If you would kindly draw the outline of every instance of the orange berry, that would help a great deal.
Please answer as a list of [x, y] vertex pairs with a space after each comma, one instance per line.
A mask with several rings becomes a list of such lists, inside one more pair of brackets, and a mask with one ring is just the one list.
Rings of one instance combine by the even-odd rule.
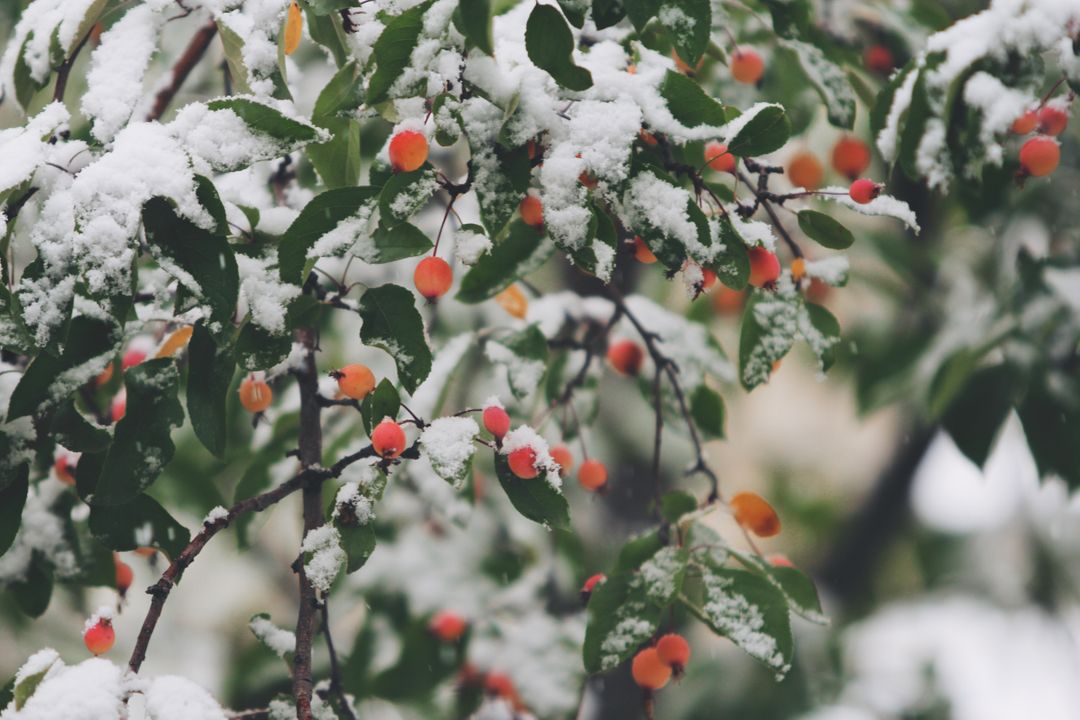
[[394, 135], [389, 144], [389, 157], [392, 168], [397, 172], [411, 172], [420, 168], [427, 160], [429, 151], [427, 139], [421, 132], [408, 130], [403, 130]]
[[856, 180], [850, 185], [849, 192], [849, 197], [858, 204], [868, 204], [880, 194], [883, 186], [869, 179], [862, 178]]
[[519, 204], [519, 212], [523, 221], [528, 225], [535, 227], [540, 227], [543, 223], [543, 211], [540, 199], [532, 195], [526, 195]]
[[509, 430], [510, 426], [510, 418], [507, 412], [503, 408], [496, 405], [485, 407], [482, 414], [482, 418], [485, 429], [493, 435], [497, 440], [501, 440]]
[[559, 473], [560, 477], [565, 477], [571, 472], [574, 463], [571, 451], [564, 445], [560, 445], [550, 449], [550, 454], [553, 459], [559, 466]]
[[429, 623], [429, 630], [442, 641], [446, 643], [452, 643], [458, 641], [464, 634], [468, 626], [466, 621], [460, 616], [453, 612], [444, 610], [439, 612], [434, 615]]
[[793, 280], [798, 281], [802, 280], [806, 276], [805, 261], [802, 257], [793, 260], [790, 267], [791, 273]]
[[636, 260], [644, 264], [652, 264], [657, 262], [657, 258], [652, 251], [640, 236], [634, 235], [634, 255]]
[[606, 575], [599, 573], [601, 574], [596, 574], [588, 578], [583, 585], [580, 592], [584, 595], [591, 594], [597, 585], [607, 580]]
[[704, 156], [706, 164], [712, 169], [719, 172], [734, 172], [737, 164], [737, 158], [728, 151], [727, 145], [715, 141], [711, 141], [705, 146]]
[[719, 314], [726, 315], [735, 314], [741, 311], [745, 298], [745, 291], [736, 290], [722, 285], [717, 291], [712, 294], [712, 301], [713, 309]]
[[389, 418], [384, 418], [373, 430], [370, 437], [373, 448], [378, 455], [384, 458], [396, 458], [404, 451], [406, 443], [405, 433], [399, 424]]
[[691, 649], [685, 638], [674, 632], [663, 636], [659, 639], [656, 648], [659, 659], [664, 663], [670, 666], [678, 674], [686, 667], [691, 655]]
[[1044, 136], [1037, 136], [1024, 143], [1019, 152], [1019, 162], [1024, 173], [1037, 177], [1045, 176], [1053, 172], [1059, 164], [1060, 158], [1060, 147], [1054, 139]]
[[102, 618], [96, 623], [84, 631], [83, 636], [84, 642], [87, 648], [93, 655], [98, 656], [107, 652], [111, 649], [115, 641], [115, 633], [110, 619], [106, 618]]
[[1026, 135], [1034, 130], [1038, 122], [1038, 114], [1033, 110], [1028, 110], [1014, 120], [1011, 126], [1011, 132], [1018, 135]]
[[749, 284], [755, 287], [765, 287], [773, 283], [779, 278], [781, 270], [780, 264], [776, 254], [760, 246], [749, 248], [749, 261], [750, 265]]
[[702, 268], [702, 278], [701, 285], [704, 290], [709, 290], [714, 286], [717, 280], [717, 275], [713, 270], [706, 268]]
[[303, 17], [300, 7], [296, 2], [292, 2], [288, 8], [284, 34], [284, 54], [289, 55], [295, 52], [299, 45], [302, 37]]
[[607, 359], [614, 369], [625, 376], [636, 376], [640, 371], [644, 358], [644, 351], [636, 342], [629, 340], [622, 340], [610, 345], [607, 354]]
[[866, 68], [872, 72], [883, 75], [888, 75], [895, 65], [895, 60], [891, 51], [883, 45], [876, 44], [868, 47], [864, 50], [863, 58]]
[[645, 689], [653, 691], [663, 688], [670, 680], [672, 673], [672, 668], [661, 660], [655, 647], [648, 647], [638, 652], [633, 659], [631, 668], [634, 681], [639, 686]]
[[115, 583], [117, 588], [121, 595], [124, 595], [131, 585], [134, 578], [134, 574], [132, 568], [120, 559], [118, 554], [114, 553], [115, 575]]
[[824, 172], [821, 163], [813, 153], [807, 152], [800, 152], [794, 156], [788, 164], [787, 173], [792, 185], [810, 190], [816, 190], [821, 186]]
[[337, 380], [340, 392], [347, 397], [356, 400], [363, 400], [375, 387], [375, 378], [371, 370], [366, 365], [356, 363], [347, 365], [329, 374]]
[[837, 172], [853, 180], [863, 173], [869, 166], [871, 158], [869, 147], [859, 139], [851, 136], [844, 136], [837, 141], [832, 152], [832, 165]]
[[787, 556], [781, 553], [766, 555], [766, 559], [773, 567], [785, 567], [794, 568], [795, 566]]
[[442, 296], [450, 289], [453, 279], [453, 273], [449, 264], [443, 259], [433, 256], [429, 256], [422, 259], [415, 268], [413, 277], [415, 287], [420, 294], [430, 301]]
[[732, 75], [736, 81], [746, 84], [756, 84], [764, 73], [764, 62], [760, 55], [753, 50], [741, 49], [732, 53], [730, 67]]
[[780, 533], [780, 521], [777, 514], [770, 504], [757, 494], [749, 492], [740, 492], [730, 499], [730, 505], [737, 523], [759, 537], [771, 537]]
[[607, 471], [606, 467], [602, 462], [592, 459], [587, 459], [582, 464], [578, 472], [578, 478], [581, 485], [587, 490], [592, 492], [596, 492], [604, 488], [607, 482]]
[[239, 386], [239, 395], [241, 404], [248, 412], [257, 413], [265, 411], [271, 404], [273, 397], [272, 390], [266, 382], [248, 377]]
[[1039, 110], [1038, 117], [1039, 132], [1049, 135], [1057, 135], [1064, 131], [1068, 123], [1068, 114], [1062, 109], [1056, 106], [1046, 105]]
[[528, 309], [528, 300], [517, 284], [513, 284], [495, 296], [495, 300], [507, 313], [516, 318], [523, 319], [526, 317]]
[[58, 480], [63, 484], [71, 486], [75, 484], [75, 466], [70, 456], [65, 454], [57, 457], [54, 462], [53, 469]]
[[519, 478], [524, 479], [531, 479], [537, 477], [539, 470], [536, 466], [536, 462], [537, 458], [536, 453], [531, 447], [523, 447], [510, 452], [507, 457], [507, 462], [512, 473]]

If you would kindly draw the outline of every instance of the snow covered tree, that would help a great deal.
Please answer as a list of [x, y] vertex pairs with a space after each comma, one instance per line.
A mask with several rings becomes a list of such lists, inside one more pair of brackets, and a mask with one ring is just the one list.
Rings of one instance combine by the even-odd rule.
[[[432, 717], [520, 718], [627, 717], [599, 676], [648, 718], [696, 659], [682, 634], [704, 629], [734, 643], [779, 682], [797, 665], [792, 618], [828, 623], [811, 577], [758, 544], [782, 530], [777, 509], [711, 460], [706, 444], [725, 438], [726, 403], [767, 383], [793, 348], [804, 344], [820, 374], [835, 366], [854, 383], [862, 409], [902, 406], [916, 461], [939, 426], [974, 463], [983, 464], [1006, 417], [1020, 417], [1040, 471], [1080, 485], [1080, 276], [1075, 197], [1059, 189], [1075, 176], [1076, 141], [1067, 133], [1072, 93], [1080, 88], [1080, 8], [1074, 0], [997, 0], [962, 20], [964, 3], [749, 0], [34, 0], [5, 6], [0, 115], [0, 349], [0, 573], [9, 615], [42, 616], [59, 585], [85, 603], [94, 588], [116, 588], [122, 601], [87, 614], [84, 645], [95, 657], [130, 648], [127, 663], [39, 650], [0, 693], [2, 720]], [[260, 610], [248, 624], [259, 645], [236, 713], [188, 678], [139, 674], [153, 653], [183, 653], [156, 640], [176, 593], [212, 601], [219, 588], [188, 586], [184, 572], [228, 529], [245, 554], [260, 557], [257, 518], [284, 501], [300, 537], [276, 572], [293, 576], [292, 618]], [[820, 575], [839, 594], [871, 568], [859, 533]], [[864, 280], [874, 308], [845, 329], [824, 301], [843, 303], [850, 276]], [[1057, 235], [1038, 241], [1009, 232], [1010, 212], [1044, 215]], [[155, 568], [143, 615], [126, 627], [136, 603], [131, 562]], [[333, 637], [330, 609], [362, 608], [362, 619], [349, 641]], [[871, 503], [866, 533], [887, 528], [889, 508]], [[980, 248], [956, 242], [963, 226], [986, 228]], [[614, 536], [619, 552], [595, 551], [591, 544]]]

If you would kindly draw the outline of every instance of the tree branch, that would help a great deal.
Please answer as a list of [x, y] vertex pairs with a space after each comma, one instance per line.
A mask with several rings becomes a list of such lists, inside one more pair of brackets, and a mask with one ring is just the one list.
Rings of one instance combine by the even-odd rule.
[[158, 92], [151, 110], [145, 119], [148, 121], [155, 121], [160, 119], [192, 70], [202, 57], [217, 32], [217, 25], [214, 20], [210, 20], [197, 31], [187, 47], [172, 69], [172, 78], [169, 84]]
[[65, 59], [58, 69], [53, 98], [54, 102], [63, 102], [67, 83], [71, 70], [80, 52], [92, 34], [88, 31], [80, 40], [72, 52], [70, 56]]
[[329, 625], [328, 602], [324, 601], [321, 606], [322, 632], [326, 642], [330, 661], [330, 685], [329, 690], [338, 698], [340, 710], [346, 715], [346, 720], [357, 720], [356, 715], [346, 696], [342, 678], [340, 663], [333, 641]]

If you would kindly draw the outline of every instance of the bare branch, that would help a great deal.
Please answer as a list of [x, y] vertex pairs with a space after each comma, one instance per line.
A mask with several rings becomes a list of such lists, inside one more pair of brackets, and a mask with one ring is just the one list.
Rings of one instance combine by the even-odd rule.
[[146, 121], [155, 121], [160, 119], [192, 70], [205, 53], [210, 43], [217, 33], [217, 25], [214, 20], [210, 20], [197, 31], [182, 55], [172, 69], [172, 78], [169, 84], [158, 92], [151, 110], [147, 116]]

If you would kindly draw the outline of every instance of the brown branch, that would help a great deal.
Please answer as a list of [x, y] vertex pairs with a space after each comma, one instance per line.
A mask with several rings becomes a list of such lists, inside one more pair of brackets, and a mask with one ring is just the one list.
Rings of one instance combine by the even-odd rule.
[[795, 257], [800, 258], [804, 256], [802, 249], [793, 239], [783, 225], [780, 219], [772, 206], [766, 196], [754, 189], [754, 185], [746, 174], [740, 171], [739, 176], [755, 196], [757, 203], [764, 208], [779, 233]]
[[[306, 576], [302, 557], [299, 557], [294, 567], [298, 575], [299, 593], [299, 604], [296, 628], [296, 648], [293, 665], [293, 694], [296, 700], [298, 720], [312, 720], [312, 646], [319, 600], [316, 590]], [[299, 339], [305, 348], [305, 358], [302, 367], [295, 371], [300, 393], [300, 417], [299, 458], [303, 468], [320, 467], [322, 452], [321, 404], [318, 400], [318, 381], [315, 362], [316, 337], [312, 329], [306, 328], [298, 331]], [[303, 488], [303, 521], [304, 537], [325, 522], [322, 505], [322, 476], [309, 477]]]
[[147, 116], [146, 121], [155, 121], [160, 119], [192, 70], [205, 53], [210, 43], [217, 33], [217, 25], [214, 20], [210, 20], [197, 31], [187, 47], [172, 69], [172, 78], [169, 84], [157, 93], [151, 110]]
[[89, 30], [80, 40], [70, 55], [63, 62], [58, 69], [54, 91], [53, 100], [57, 102], [63, 102], [69, 75], [80, 52], [90, 37], [91, 33]]
[[326, 641], [330, 662], [330, 692], [337, 696], [340, 708], [346, 716], [346, 720], [357, 720], [356, 715], [346, 696], [342, 676], [340, 662], [333, 641], [329, 625], [328, 604], [325, 600], [321, 606], [322, 622], [322, 633]]

